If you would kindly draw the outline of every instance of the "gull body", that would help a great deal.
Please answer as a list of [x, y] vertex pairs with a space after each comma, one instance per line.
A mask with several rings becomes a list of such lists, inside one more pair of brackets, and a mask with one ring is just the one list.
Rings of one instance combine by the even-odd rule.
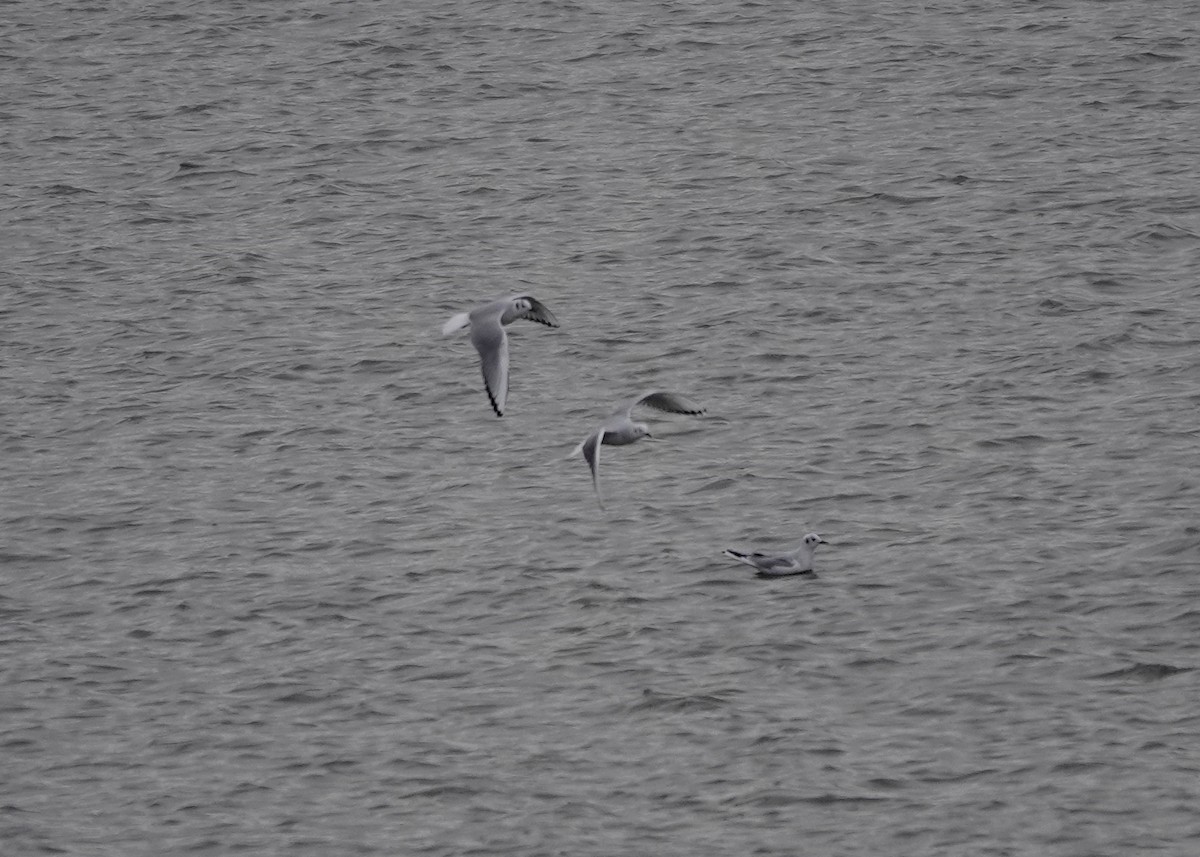
[[704, 414], [704, 408], [687, 398], [678, 394], [662, 391], [650, 391], [633, 398], [619, 407], [572, 451], [571, 457], [583, 456], [589, 464], [598, 501], [603, 509], [598, 479], [601, 445], [621, 446], [634, 443], [645, 437], [652, 437], [647, 424], [633, 421], [631, 411], [640, 404], [666, 412], [693, 415]]
[[801, 543], [794, 551], [774, 554], [761, 552], [746, 553], [725, 549], [724, 554], [756, 569], [759, 577], [775, 577], [800, 575], [816, 577], [813, 567], [814, 551], [819, 544], [829, 544], [816, 533], [808, 533]]
[[503, 416], [508, 392], [509, 370], [508, 340], [504, 326], [517, 319], [525, 319], [555, 328], [559, 327], [558, 321], [546, 306], [530, 295], [518, 295], [477, 306], [470, 311], [454, 315], [443, 326], [442, 335], [449, 335], [469, 325], [470, 339], [480, 356], [482, 374], [491, 406], [498, 417]]

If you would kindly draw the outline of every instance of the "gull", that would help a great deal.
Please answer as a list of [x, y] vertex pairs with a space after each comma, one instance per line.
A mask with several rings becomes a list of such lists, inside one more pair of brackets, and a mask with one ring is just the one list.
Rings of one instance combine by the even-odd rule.
[[638, 396], [617, 408], [603, 423], [575, 448], [569, 457], [584, 456], [590, 468], [598, 501], [604, 509], [598, 481], [600, 450], [602, 445], [626, 445], [634, 443], [644, 437], [651, 438], [649, 427], [644, 423], [635, 423], [632, 419], [632, 410], [640, 404], [666, 412], [693, 415], [704, 414], [704, 408], [681, 395], [663, 391], [649, 391]]
[[724, 554], [756, 569], [759, 577], [773, 577], [799, 575], [816, 577], [813, 567], [813, 555], [818, 544], [829, 544], [816, 533], [810, 533], [805, 536], [801, 545], [791, 552], [779, 554], [771, 554], [759, 552], [747, 553], [725, 549]]
[[480, 305], [469, 311], [454, 315], [443, 326], [442, 335], [449, 335], [469, 325], [471, 342], [479, 353], [485, 388], [493, 409], [498, 417], [503, 416], [508, 390], [509, 361], [507, 336], [503, 326], [519, 318], [534, 321], [552, 328], [560, 327], [558, 321], [546, 306], [530, 295], [516, 295], [511, 297]]

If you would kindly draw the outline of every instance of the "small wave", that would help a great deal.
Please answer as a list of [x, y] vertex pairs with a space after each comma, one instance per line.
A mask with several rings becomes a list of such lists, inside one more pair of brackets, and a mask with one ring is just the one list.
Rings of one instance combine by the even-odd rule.
[[1166, 664], [1150, 663], [1137, 663], [1132, 666], [1096, 675], [1092, 678], [1101, 679], [1132, 679], [1144, 681], [1157, 681], [1180, 673], [1192, 671], [1193, 667], [1178, 667]]

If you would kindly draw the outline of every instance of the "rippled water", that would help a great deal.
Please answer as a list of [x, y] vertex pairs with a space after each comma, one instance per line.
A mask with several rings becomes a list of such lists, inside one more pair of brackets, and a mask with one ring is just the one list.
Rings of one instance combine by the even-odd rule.
[[[1200, 403], [1199, 9], [1192, 3], [920, 4], [586, 3], [321, 3], [9, 4], [0, 24], [0, 235], [1, 554], [0, 835], [5, 854], [896, 854], [1194, 854], [1200, 843], [1195, 663], [1200, 655], [1197, 407]], [[509, 414], [492, 417], [468, 340], [438, 335], [445, 318], [480, 301], [524, 290], [541, 298], [564, 323], [558, 331], [515, 322]], [[605, 513], [596, 506], [586, 466], [564, 456], [620, 400], [658, 386], [706, 403], [705, 418], [648, 414], [659, 441], [604, 451]], [[812, 529], [827, 537], [815, 580], [754, 580], [722, 548], [788, 546]]]

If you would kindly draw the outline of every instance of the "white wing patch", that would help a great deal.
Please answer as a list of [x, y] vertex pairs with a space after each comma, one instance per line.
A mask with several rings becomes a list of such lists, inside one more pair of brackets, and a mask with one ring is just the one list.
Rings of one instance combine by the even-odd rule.
[[470, 323], [469, 313], [459, 313], [451, 317], [442, 327], [442, 336], [449, 335], [457, 331], [466, 326]]

